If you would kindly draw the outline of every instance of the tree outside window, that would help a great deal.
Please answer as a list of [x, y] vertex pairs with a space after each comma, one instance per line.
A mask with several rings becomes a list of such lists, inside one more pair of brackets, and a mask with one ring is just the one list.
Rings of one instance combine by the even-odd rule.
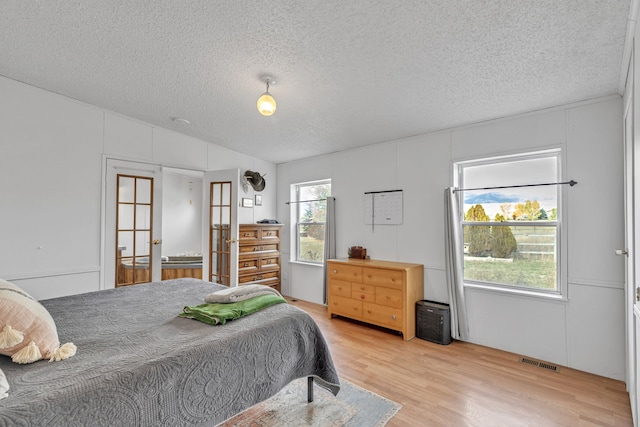
[[296, 243], [297, 253], [296, 260], [301, 262], [322, 263], [324, 259], [324, 243], [326, 216], [326, 198], [331, 195], [331, 184], [330, 180], [325, 180], [308, 183], [298, 184], [294, 185], [296, 197]]
[[[558, 215], [560, 190], [558, 185], [540, 186], [527, 186], [531, 184], [557, 182], [559, 175], [559, 151], [548, 152], [460, 163], [458, 167], [461, 188], [472, 189], [459, 192], [461, 196], [464, 263], [464, 279], [466, 283], [481, 284], [556, 293], [560, 292], [558, 246], [559, 238]], [[497, 189], [494, 187], [512, 187]]]

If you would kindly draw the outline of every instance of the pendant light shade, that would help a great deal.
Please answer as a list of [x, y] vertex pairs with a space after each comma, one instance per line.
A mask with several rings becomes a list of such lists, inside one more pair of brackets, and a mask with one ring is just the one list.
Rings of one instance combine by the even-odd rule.
[[275, 82], [271, 77], [267, 76], [262, 76], [262, 78], [266, 84], [266, 91], [258, 98], [257, 103], [257, 108], [260, 113], [265, 116], [270, 116], [275, 113], [276, 109], [276, 101], [269, 92], [269, 86]]

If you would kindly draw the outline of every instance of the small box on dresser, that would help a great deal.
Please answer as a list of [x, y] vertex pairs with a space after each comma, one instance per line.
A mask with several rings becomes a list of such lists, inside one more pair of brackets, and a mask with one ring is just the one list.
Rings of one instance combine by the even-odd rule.
[[424, 268], [422, 264], [416, 264], [376, 260], [356, 259], [333, 259], [327, 261], [328, 275], [328, 318], [339, 315], [401, 332], [405, 341], [415, 337], [416, 328], [415, 307], [416, 302], [423, 299], [424, 281]]
[[272, 287], [279, 291], [281, 290], [281, 279], [280, 237], [282, 224], [239, 224], [239, 230], [238, 279], [239, 285], [258, 284]]

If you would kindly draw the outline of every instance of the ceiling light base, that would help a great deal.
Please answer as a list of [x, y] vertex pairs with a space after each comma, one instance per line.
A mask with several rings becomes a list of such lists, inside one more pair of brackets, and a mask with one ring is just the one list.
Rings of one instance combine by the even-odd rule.
[[267, 74], [264, 74], [259, 76], [260, 80], [265, 83], [271, 85], [275, 84], [276, 82], [275, 78], [271, 75]]

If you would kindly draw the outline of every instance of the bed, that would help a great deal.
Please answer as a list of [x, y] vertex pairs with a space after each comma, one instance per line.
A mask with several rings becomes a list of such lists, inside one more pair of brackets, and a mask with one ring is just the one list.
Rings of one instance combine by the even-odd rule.
[[304, 377], [314, 378], [316, 384], [336, 394], [339, 389], [339, 380], [325, 340], [314, 321], [302, 310], [287, 304], [277, 304], [251, 315], [216, 326], [177, 316], [185, 306], [201, 304], [205, 295], [224, 287], [196, 279], [177, 279], [40, 301], [56, 321], [60, 342], [72, 341], [78, 348], [76, 356], [60, 362], [41, 361], [26, 365], [13, 364], [10, 358], [0, 355], [0, 368], [5, 374], [11, 387], [7, 398], [0, 400], [0, 426], [213, 426], [251, 406], [274, 395], [293, 379]]

